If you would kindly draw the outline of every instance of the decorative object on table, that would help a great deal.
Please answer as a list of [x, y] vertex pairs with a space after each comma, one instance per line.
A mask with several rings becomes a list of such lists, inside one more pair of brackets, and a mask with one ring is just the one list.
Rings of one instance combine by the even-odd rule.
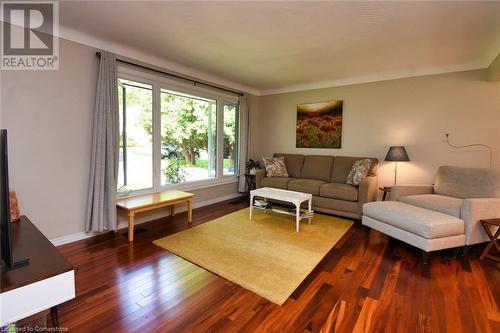
[[[310, 210], [302, 208], [299, 211], [300, 214], [302, 218], [311, 219], [313, 218], [315, 213], [313, 210]], [[288, 208], [287, 211], [288, 214], [295, 214], [295, 212], [293, 208]]]
[[263, 160], [266, 171], [267, 178], [268, 177], [289, 177], [289, 176], [285, 162], [284, 157], [264, 157]]
[[258, 160], [249, 159], [248, 163], [247, 161], [246, 164], [246, 170], [248, 174], [255, 175], [257, 170], [262, 169]]
[[15, 222], [19, 221], [20, 217], [20, 210], [18, 201], [17, 196], [15, 191], [9, 191], [10, 212], [11, 222]]
[[260, 208], [271, 208], [271, 204], [268, 202], [264, 200], [259, 199], [255, 199], [257, 200], [254, 200], [254, 206]]
[[297, 108], [296, 143], [296, 148], [341, 148], [342, 134], [343, 101], [330, 101], [326, 102], [299, 104]]
[[491, 147], [485, 144], [478, 143], [474, 143], [465, 145], [455, 145], [451, 143], [450, 144], [449, 138], [450, 134], [448, 133], [445, 134], [446, 138], [446, 141], [449, 146], [453, 148], [459, 149], [466, 148], [478, 147], [487, 148], [489, 151], [489, 168], [492, 168], [492, 160], [493, 152]]
[[314, 215], [314, 224], [305, 226], [303, 232], [297, 233], [290, 225], [289, 216], [278, 214], [256, 214], [252, 221], [248, 221], [249, 207], [230, 214], [154, 241], [155, 244], [195, 264], [251, 291], [276, 304], [282, 305], [294, 291], [350, 228], [354, 222], [342, 218], [320, 214]]
[[391, 191], [391, 187], [383, 186], [385, 187], [379, 187], [379, 190], [383, 191], [383, 194], [382, 201], [385, 201], [386, 199], [387, 193], [390, 193]]
[[390, 161], [395, 162], [394, 175], [394, 185], [398, 184], [397, 183], [398, 162], [405, 162], [410, 161], [409, 157], [404, 146], [391, 146], [389, 149], [387, 154], [385, 158], [385, 161]]
[[[500, 218], [496, 218], [492, 219], [488, 219], [480, 220], [481, 224], [483, 227], [490, 240], [489, 242], [483, 251], [480, 257], [481, 260], [487, 258], [500, 262], [500, 257], [490, 254], [490, 252], [494, 247], [499, 255], [500, 253], [500, 246], [498, 242], [500, 235]], [[491, 229], [496, 227], [496, 230], [494, 234], [492, 233]]]
[[355, 161], [348, 175], [346, 180], [346, 184], [357, 186], [358, 186], [362, 179], [364, 179], [368, 174], [370, 170], [371, 166], [371, 160], [369, 159], [363, 159]]

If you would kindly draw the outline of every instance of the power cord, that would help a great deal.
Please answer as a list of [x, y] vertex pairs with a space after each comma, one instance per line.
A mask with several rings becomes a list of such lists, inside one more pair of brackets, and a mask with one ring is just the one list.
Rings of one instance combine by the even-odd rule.
[[450, 147], [459, 149], [461, 148], [478, 147], [487, 148], [489, 151], [490, 155], [489, 168], [492, 168], [492, 162], [493, 152], [491, 147], [485, 144], [475, 143], [467, 145], [455, 145], [451, 143], [450, 144], [449, 138], [450, 134], [448, 133], [445, 134], [446, 137], [446, 141], [447, 143]]

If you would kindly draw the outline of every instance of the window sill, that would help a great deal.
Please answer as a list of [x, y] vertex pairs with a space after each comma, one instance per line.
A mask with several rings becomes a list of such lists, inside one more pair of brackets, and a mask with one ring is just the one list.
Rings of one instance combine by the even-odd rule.
[[180, 184], [168, 185], [164, 185], [159, 188], [153, 188], [141, 190], [138, 190], [120, 194], [119, 192], [117, 195], [117, 199], [120, 199], [138, 196], [148, 194], [156, 193], [169, 190], [173, 190], [190, 191], [203, 189], [213, 187], [229, 184], [238, 183], [238, 175], [229, 175], [224, 177], [221, 179], [214, 179], [199, 181], [188, 182]]

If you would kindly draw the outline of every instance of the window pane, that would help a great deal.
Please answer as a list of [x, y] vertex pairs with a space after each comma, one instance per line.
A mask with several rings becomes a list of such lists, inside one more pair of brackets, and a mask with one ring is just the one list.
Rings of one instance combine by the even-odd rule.
[[237, 169], [238, 153], [237, 155], [238, 141], [238, 105], [234, 104], [226, 103], [224, 106], [224, 112], [223, 116], [224, 122], [224, 164], [223, 171], [224, 175], [233, 175], [236, 173]]
[[125, 192], [149, 188], [153, 187], [152, 123], [152, 87], [141, 83], [120, 79], [118, 83], [120, 120], [120, 151], [118, 190], [120, 192]]
[[161, 162], [162, 174], [161, 185], [216, 178], [216, 148], [217, 144], [216, 135], [216, 114], [217, 106], [216, 101], [165, 90], [161, 90]]

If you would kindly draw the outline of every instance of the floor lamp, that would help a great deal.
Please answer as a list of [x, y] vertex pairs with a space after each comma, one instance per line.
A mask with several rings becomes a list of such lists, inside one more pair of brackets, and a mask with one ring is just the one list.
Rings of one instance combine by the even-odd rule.
[[404, 146], [391, 146], [389, 149], [385, 158], [385, 161], [390, 161], [395, 162], [394, 177], [394, 185], [398, 184], [397, 183], [397, 172], [398, 162], [409, 161], [410, 161], [408, 155]]

